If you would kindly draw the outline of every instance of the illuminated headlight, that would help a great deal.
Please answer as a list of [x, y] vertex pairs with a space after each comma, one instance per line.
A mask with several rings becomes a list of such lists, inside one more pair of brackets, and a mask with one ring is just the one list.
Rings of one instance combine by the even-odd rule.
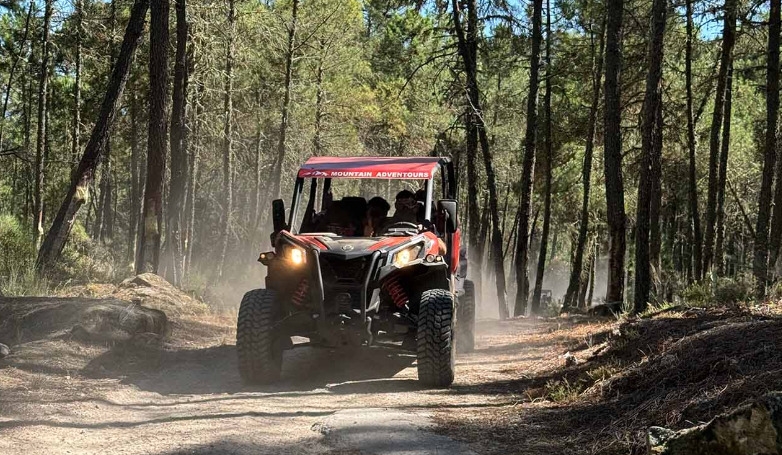
[[393, 262], [397, 267], [404, 267], [417, 258], [422, 248], [420, 244], [401, 250], [394, 255]]
[[306, 255], [304, 249], [296, 246], [289, 246], [286, 247], [284, 256], [294, 265], [300, 265], [304, 263], [306, 259]]

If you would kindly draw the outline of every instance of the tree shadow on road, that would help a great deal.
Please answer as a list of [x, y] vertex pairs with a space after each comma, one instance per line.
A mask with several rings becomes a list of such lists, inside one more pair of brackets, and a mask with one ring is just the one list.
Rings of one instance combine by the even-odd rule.
[[186, 350], [146, 349], [110, 351], [92, 361], [84, 370], [85, 375], [93, 377], [107, 377], [122, 378], [125, 383], [132, 384], [143, 390], [164, 394], [195, 394], [251, 392], [272, 393], [293, 392], [312, 393], [320, 389], [326, 389], [332, 393], [374, 393], [412, 390], [417, 387], [417, 381], [398, 379], [390, 380], [387, 385], [372, 381], [389, 379], [414, 363], [415, 356], [386, 348], [331, 349], [304, 347], [285, 351], [282, 378], [275, 384], [260, 386], [244, 386], [238, 373], [235, 345], [223, 345], [209, 348]]

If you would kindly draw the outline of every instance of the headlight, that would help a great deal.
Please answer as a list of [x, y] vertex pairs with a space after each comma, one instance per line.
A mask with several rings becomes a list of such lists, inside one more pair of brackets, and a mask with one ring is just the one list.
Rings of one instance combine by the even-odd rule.
[[417, 258], [422, 248], [420, 244], [401, 250], [394, 255], [393, 263], [398, 267], [404, 267]]
[[306, 255], [304, 249], [296, 246], [291, 245], [286, 247], [284, 253], [284, 257], [288, 260], [294, 265], [298, 266], [304, 263], [306, 259]]

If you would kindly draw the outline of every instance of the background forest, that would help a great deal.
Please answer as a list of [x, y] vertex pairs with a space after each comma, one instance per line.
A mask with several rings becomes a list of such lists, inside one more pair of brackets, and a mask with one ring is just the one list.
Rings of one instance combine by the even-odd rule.
[[774, 293], [782, 231], [782, 165], [776, 166], [779, 93], [780, 2], [627, 0], [456, 0], [452, 1], [356, 0], [213, 1], [203, 0], [7, 0], [0, 2], [0, 286], [5, 294], [34, 294], [59, 283], [122, 279], [136, 271], [151, 270], [186, 288], [217, 294], [242, 282], [260, 282], [257, 252], [268, 246], [271, 199], [289, 196], [296, 167], [310, 155], [448, 155], [458, 163], [463, 224], [472, 270], [493, 313], [502, 317], [540, 311], [541, 290], [552, 289], [566, 310], [602, 300], [642, 312], [649, 301], [739, 301]]

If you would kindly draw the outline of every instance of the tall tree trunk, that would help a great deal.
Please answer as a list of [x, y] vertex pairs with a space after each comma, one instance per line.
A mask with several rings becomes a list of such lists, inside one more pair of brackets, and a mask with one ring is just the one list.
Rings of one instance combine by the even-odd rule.
[[753, 271], [757, 284], [757, 294], [759, 298], [765, 297], [765, 290], [768, 277], [768, 235], [772, 190], [777, 149], [777, 128], [779, 104], [780, 43], [780, 0], [770, 0], [768, 49], [767, 56], [766, 111], [767, 121], [766, 125], [764, 159], [761, 186], [758, 199], [758, 214], [756, 223], [753, 265]]
[[157, 0], [151, 2], [150, 11], [149, 98], [149, 120], [147, 168], [144, 196], [143, 217], [141, 225], [141, 246], [136, 266], [137, 273], [150, 272], [157, 273], [159, 265], [163, 209], [162, 197], [167, 149], [167, 138], [168, 68], [169, 18], [169, 0]]
[[5, 121], [14, 79], [18, 65], [24, 52], [25, 47], [27, 43], [29, 35], [31, 17], [33, 13], [33, 9], [35, 4], [34, 0], [31, 0], [29, 4], [28, 11], [26, 16], [24, 30], [22, 39], [19, 44], [19, 48], [13, 59], [5, 88], [2, 110], [0, 113], [0, 150], [3, 150], [3, 140], [5, 128]]
[[[663, 120], [663, 109], [662, 88], [656, 110], [657, 133], [655, 134], [653, 147], [654, 153], [652, 164], [651, 173], [653, 177], [650, 196], [650, 204], [649, 215], [650, 219], [649, 240], [649, 260], [651, 268], [652, 277], [659, 276], [661, 264], [661, 249], [662, 245], [661, 224], [662, 196], [662, 158], [663, 136], [664, 121]], [[652, 289], [653, 293], [658, 290]]]
[[[721, 154], [720, 158], [717, 203], [716, 242], [714, 260], [719, 275], [724, 275], [725, 271], [724, 264], [724, 246], [725, 228], [724, 224], [725, 212], [725, 194], [727, 178], [727, 168], [730, 145], [732, 101], [733, 66], [731, 62], [727, 78], [724, 111]], [[772, 259], [771, 264], [775, 263], [776, 256], [772, 248]]]
[[82, 40], [83, 16], [83, 0], [76, 0], [75, 8], [76, 22], [76, 45], [75, 68], [74, 93], [74, 106], [72, 132], [72, 140], [71, 155], [74, 168], [77, 166], [79, 161], [81, 127], [81, 86], [82, 58]]
[[647, 56], [649, 64], [646, 81], [642, 130], [642, 163], [640, 175], [636, 221], [636, 233], [635, 256], [636, 267], [634, 312], [639, 313], [646, 309], [650, 297], [651, 281], [650, 258], [650, 225], [656, 221], [652, 219], [651, 208], [655, 181], [660, 179], [659, 166], [655, 161], [660, 161], [657, 148], [658, 135], [662, 134], [659, 112], [662, 94], [662, 71], [663, 51], [667, 6], [667, 0], [654, 0], [651, 13], [650, 37]]
[[531, 313], [536, 316], [539, 312], [543, 281], [545, 270], [551, 214], [552, 170], [553, 165], [551, 121], [551, 21], [550, 0], [546, 0], [546, 55], [545, 59], [546, 71], [544, 100], [545, 122], [545, 157], [546, 161], [545, 178], [544, 215], [535, 283], [531, 305]]
[[83, 156], [76, 171], [73, 175], [69, 189], [39, 251], [36, 265], [40, 274], [51, 268], [58, 259], [66, 242], [79, 208], [88, 200], [89, 188], [102, 155], [102, 148], [114, 120], [119, 100], [126, 84], [130, 67], [143, 30], [149, 0], [136, 0], [132, 8], [122, 45], [116, 64], [113, 69], [101, 107]]
[[33, 237], [36, 250], [40, 247], [41, 238], [44, 232], [43, 225], [43, 193], [45, 182], [45, 143], [47, 131], [46, 120], [48, 93], [49, 59], [49, 39], [53, 0], [46, 0], [42, 36], [41, 60], [38, 91], [38, 103], [36, 149], [34, 189], [33, 226]]
[[703, 273], [709, 273], [712, 267], [715, 237], [715, 231], [717, 215], [717, 200], [719, 173], [720, 137], [724, 106], [726, 84], [728, 72], [732, 59], [732, 54], [735, 41], [736, 14], [737, 0], [726, 0], [725, 5], [722, 47], [710, 134], [709, 179], [707, 201], [705, 241], [703, 255]]
[[600, 98], [603, 63], [604, 47], [605, 23], [603, 23], [599, 31], [599, 42], [597, 54], [595, 52], [593, 43], [593, 58], [595, 62], [594, 68], [592, 102], [590, 108], [582, 173], [583, 185], [584, 185], [578, 237], [570, 275], [569, 283], [564, 300], [562, 309], [563, 313], [577, 304], [576, 300], [581, 283], [584, 253], [587, 240], [589, 217], [589, 204], [591, 185], [591, 177], [594, 142]]
[[316, 73], [316, 91], [315, 126], [315, 133], [313, 141], [313, 154], [316, 156], [323, 156], [322, 128], [322, 124], [325, 113], [324, 112], [324, 101], [323, 78], [324, 73], [323, 58], [326, 46], [324, 40], [320, 40], [320, 50], [321, 54], [318, 58], [318, 65]]
[[295, 42], [297, 25], [299, 0], [292, 0], [292, 13], [291, 22], [288, 28], [288, 36], [285, 60], [284, 96], [281, 115], [279, 140], [277, 150], [277, 154], [274, 165], [273, 176], [273, 185], [271, 193], [271, 198], [279, 198], [281, 194], [281, 175], [284, 164], [286, 153], [286, 147], [287, 131], [289, 123], [289, 115], [292, 87], [293, 65], [294, 54], [296, 47]]
[[[226, 54], [225, 74], [224, 111], [223, 154], [223, 209], [221, 235], [221, 250], [217, 270], [217, 277], [222, 278], [224, 270], [225, 259], [228, 248], [231, 229], [233, 205], [233, 103], [233, 76], [234, 54], [235, 10], [234, 0], [228, 0], [228, 40]], [[287, 124], [287, 108], [283, 115], [286, 119], [283, 123]], [[291, 81], [286, 78], [286, 84]], [[289, 99], [286, 95], [286, 105]]]
[[[505, 300], [506, 288], [502, 248], [502, 236], [500, 229], [499, 208], [495, 174], [488, 136], [483, 118], [480, 93], [477, 81], [477, 36], [479, 30], [477, 4], [474, 0], [468, 0], [467, 5], [467, 26], [466, 35], [461, 22], [461, 13], [458, 2], [454, 0], [452, 4], [454, 25], [458, 41], [459, 49], [465, 69], [467, 88], [467, 100], [471, 108], [468, 114], [468, 154], [472, 143], [477, 155], [477, 146], [474, 141], [478, 140], [481, 146], [489, 191], [489, 202], [492, 224], [492, 250], [494, 262], [496, 285], [500, 318], [504, 319], [508, 317], [507, 305]], [[470, 232], [478, 235], [478, 211], [477, 197], [470, 200]], [[470, 246], [478, 245], [478, 238], [473, 238]], [[478, 262], [477, 275], [480, 275], [482, 263]], [[475, 255], [477, 248], [472, 248], [471, 256]], [[478, 254], [478, 260], [482, 260], [482, 254]], [[468, 155], [468, 161], [475, 158]], [[471, 168], [468, 163], [468, 176]], [[477, 177], [473, 174], [473, 180]], [[473, 163], [473, 173], [475, 168]]]
[[128, 232], [127, 259], [130, 263], [134, 263], [135, 259], [137, 244], [138, 223], [141, 206], [141, 191], [139, 167], [140, 167], [139, 126], [140, 119], [139, 110], [139, 99], [134, 89], [129, 103], [130, 123], [130, 149], [131, 153], [130, 160], [131, 170], [130, 207]]
[[605, 101], [604, 124], [605, 131], [604, 158], [604, 168], [609, 238], [609, 262], [606, 298], [607, 303], [624, 302], [624, 283], [626, 242], [624, 200], [624, 189], [622, 173], [621, 101], [620, 78], [622, 59], [622, 29], [624, 0], [606, 0], [606, 44], [605, 67], [605, 87], [604, 91]]
[[693, 11], [692, 0], [686, 0], [686, 38], [685, 61], [685, 72], [687, 124], [687, 143], [689, 159], [688, 185], [690, 217], [689, 234], [692, 247], [692, 262], [694, 266], [694, 277], [696, 281], [703, 278], [702, 267], [703, 263], [702, 252], [702, 243], [698, 199], [696, 163], [696, 143], [695, 124], [693, 108], [692, 70], [693, 50]]
[[[190, 167], [188, 175], [190, 180], [188, 186], [190, 189], [188, 193], [187, 209], [186, 213], [188, 218], [187, 229], [185, 268], [188, 273], [191, 269], [193, 252], [195, 244], [195, 214], [196, 196], [198, 188], [198, 180], [200, 152], [201, 143], [200, 138], [200, 132], [201, 118], [203, 114], [203, 106], [201, 102], [204, 90], [204, 86], [202, 82], [198, 81], [194, 95], [194, 103], [195, 107], [192, 122], [193, 127], [192, 136], [194, 140], [190, 152], [191, 156], [189, 161]], [[195, 53], [195, 45], [193, 53]]]
[[[529, 217], [533, 186], [537, 122], [537, 110], [541, 44], [542, 38], [542, 0], [533, 0], [532, 33], [530, 64], [529, 89], [527, 104], [526, 126], [524, 146], [524, 152], [522, 158], [522, 172], [520, 182], [520, 216], [519, 229], [521, 233], [527, 233], [529, 226]], [[517, 292], [515, 301], [514, 316], [521, 316], [526, 314], [529, 284], [528, 277], [528, 257], [529, 243], [524, 238], [519, 237], [515, 262], [516, 272]]]
[[256, 99], [258, 112], [257, 119], [257, 126], [253, 174], [253, 189], [252, 212], [252, 227], [249, 232], [251, 237], [250, 242], [253, 245], [261, 229], [260, 223], [261, 215], [262, 184], [263, 178], [262, 172], [264, 135], [262, 109], [263, 104], [262, 89], [258, 88]]
[[186, 17], [186, 0], [175, 0], [176, 24], [176, 49], [174, 65], [174, 73], [171, 116], [170, 149], [170, 186], [167, 215], [167, 236], [166, 243], [172, 262], [171, 282], [179, 287], [182, 283], [184, 263], [183, 224], [187, 183], [188, 157], [184, 145], [184, 139], [186, 123], [187, 93], [188, 84], [187, 63], [188, 24]]

